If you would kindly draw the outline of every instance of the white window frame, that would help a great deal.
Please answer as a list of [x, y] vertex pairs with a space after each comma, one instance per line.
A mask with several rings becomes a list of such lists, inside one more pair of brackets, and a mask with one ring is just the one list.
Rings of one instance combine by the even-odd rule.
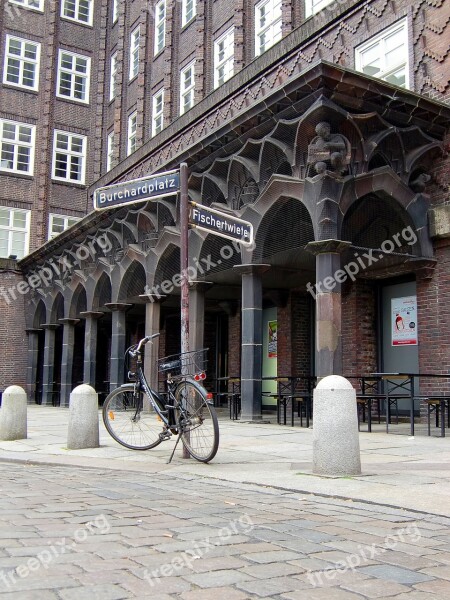
[[162, 88], [153, 95], [152, 102], [152, 125], [151, 132], [152, 138], [164, 129], [164, 88]]
[[[74, 184], [85, 185], [86, 167], [86, 157], [87, 137], [83, 135], [78, 134], [61, 130], [54, 130], [53, 149], [52, 172], [52, 180], [68, 182]], [[81, 158], [81, 180], [74, 179], [67, 175], [63, 177], [56, 175], [56, 157], [58, 153], [64, 154], [68, 157], [67, 166], [68, 164], [67, 170], [70, 176], [71, 157]], [[68, 144], [70, 146], [74, 138], [82, 139], [82, 151], [78, 152], [67, 149], [57, 147], [58, 135], [67, 136]]]
[[[94, 0], [62, 0], [61, 5], [61, 18], [65, 19], [85, 25], [92, 26], [93, 24]], [[80, 18], [80, 1], [85, 1], [89, 3], [89, 12], [87, 21]], [[68, 16], [64, 14], [65, 9], [68, 2], [73, 3], [74, 5], [75, 17]]]
[[[255, 56], [258, 56], [262, 54], [281, 40], [282, 36], [282, 0], [262, 0], [257, 4], [255, 6]], [[272, 17], [272, 20], [261, 26], [260, 23], [262, 10], [267, 8]], [[270, 34], [270, 41], [266, 42], [263, 48], [261, 37], [267, 34]], [[275, 14], [275, 10], [279, 8], [279, 13]]]
[[[85, 104], [89, 104], [90, 92], [90, 82], [91, 62], [91, 58], [87, 56], [78, 54], [60, 49], [58, 59], [57, 93], [56, 97]], [[71, 76], [70, 94], [68, 95], [60, 93], [61, 80], [61, 76], [62, 72], [70, 74]], [[75, 83], [77, 76], [85, 80], [85, 99], [77, 98], [75, 95]], [[76, 70], [73, 65], [76, 64], [76, 59], [81, 59], [86, 60], [86, 73], [81, 72]], [[62, 59], [64, 55], [72, 57], [72, 66], [70, 69], [62, 66]]]
[[132, 32], [130, 38], [130, 50], [129, 73], [129, 79], [130, 81], [136, 77], [139, 73], [140, 47], [140, 24]]
[[334, 0], [305, 0], [305, 17], [307, 18], [319, 12], [325, 8], [325, 7], [334, 2]]
[[[35, 145], [36, 127], [27, 123], [13, 121], [5, 119], [0, 119], [0, 172], [29, 175], [33, 175], [34, 167]], [[17, 168], [19, 149], [21, 148], [25, 148], [29, 149], [29, 155], [28, 170], [26, 171]], [[12, 167], [4, 165], [4, 162], [10, 162], [6, 159], [2, 159], [4, 144], [14, 146], [13, 151], [13, 163]], [[4, 137], [4, 125], [6, 124], [14, 126], [14, 137], [12, 140]], [[20, 140], [21, 128], [29, 129], [28, 135], [30, 136], [30, 142], [25, 142]]]
[[106, 169], [108, 173], [112, 168], [114, 159], [114, 140], [115, 136], [114, 131], [113, 131], [108, 134], [107, 139], [107, 158]]
[[118, 18], [118, 16], [119, 0], [112, 0], [112, 22], [113, 24], [117, 22]]
[[[235, 31], [234, 27], [231, 27], [214, 42], [214, 87], [217, 88], [224, 83], [234, 75], [234, 38]], [[220, 61], [220, 52], [221, 54], [220, 45], [225, 42], [224, 58]], [[224, 76], [222, 82], [220, 76], [220, 70], [222, 67], [226, 67]], [[229, 65], [231, 62], [231, 69], [229, 69]], [[232, 40], [230, 45], [229, 38]]]
[[[44, 0], [7, 0], [10, 2], [9, 3], [17, 5], [29, 10], [33, 10], [43, 12], [44, 8]], [[29, 4], [34, 1], [38, 3], [38, 6], [33, 6], [35, 5]]]
[[[408, 21], [406, 17], [391, 26], [382, 30], [380, 33], [372, 37], [367, 41], [355, 48], [355, 69], [363, 73], [363, 54], [368, 50], [380, 44], [380, 54], [382, 67], [379, 74], [373, 75], [369, 75], [385, 81], [387, 77], [393, 74], [397, 71], [403, 68], [405, 69], [405, 89], [409, 89], [410, 85], [410, 71], [409, 48]], [[386, 55], [385, 48], [386, 39], [390, 36], [400, 31], [404, 34], [404, 43], [406, 51], [398, 54], [401, 59], [394, 67], [387, 68], [385, 62]]]
[[[184, 114], [194, 106], [195, 102], [195, 59], [180, 71], [180, 115]], [[191, 77], [192, 83], [186, 87], [186, 75], [188, 71], [191, 71]], [[189, 105], [186, 109], [184, 100], [188, 95], [190, 99]]]
[[109, 101], [113, 101], [116, 96], [116, 92], [118, 63], [117, 59], [118, 55], [117, 51], [111, 55], [110, 62], [110, 80], [109, 97]]
[[[182, 0], [182, 27], [183, 27], [192, 21], [196, 17], [197, 11], [197, 0]], [[193, 11], [188, 19], [188, 9]]]
[[[3, 76], [3, 82], [5, 85], [17, 87], [26, 90], [38, 91], [39, 87], [39, 72], [41, 45], [40, 43], [30, 40], [7, 34], [5, 44], [5, 54]], [[17, 83], [8, 80], [8, 69], [10, 60], [19, 61], [19, 82]], [[32, 65], [34, 73], [34, 82], [32, 86], [27, 85], [23, 82], [24, 76], [24, 68], [25, 64]], [[35, 47], [36, 54], [36, 58], [32, 59], [25, 56], [25, 45], [28, 44]], [[11, 41], [20, 42], [20, 55], [10, 54], [10, 45]]]
[[[7, 255], [3, 258], [7, 258], [15, 253], [12, 247], [14, 233], [25, 233], [23, 255], [15, 254], [19, 260], [28, 254], [29, 250], [30, 231], [31, 211], [29, 210], [15, 208], [4, 206], [0, 206], [1, 209], [10, 211], [9, 220], [9, 226], [0, 225], [0, 229], [4, 231], [8, 231], [8, 244]], [[24, 229], [13, 225], [14, 217], [14, 213], [24, 214], [26, 223]]]
[[[49, 240], [53, 239], [62, 233], [71, 226], [80, 221], [81, 219], [80, 217], [76, 217], [67, 215], [63, 215], [54, 213], [50, 213], [49, 216], [48, 239]], [[63, 231], [59, 232], [54, 232], [52, 231], [55, 219], [62, 219], [64, 222], [63, 227]], [[70, 221], [74, 221], [71, 224]]]
[[128, 156], [137, 150], [137, 111], [135, 111], [128, 117], [127, 138], [127, 156]]
[[[163, 50], [165, 46], [166, 28], [166, 0], [160, 0], [155, 7], [155, 21], [154, 44], [154, 54], [156, 55]], [[160, 42], [161, 36], [162, 34], [162, 42]]]

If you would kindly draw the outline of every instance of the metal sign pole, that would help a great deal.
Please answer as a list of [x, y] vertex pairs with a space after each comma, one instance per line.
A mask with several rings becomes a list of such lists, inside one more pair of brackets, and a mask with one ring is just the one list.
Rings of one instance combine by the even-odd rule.
[[[189, 352], [189, 296], [188, 263], [189, 259], [188, 252], [188, 229], [189, 211], [188, 188], [188, 164], [183, 162], [180, 166], [180, 251], [181, 287], [181, 353]], [[189, 453], [183, 444], [183, 458], [190, 458]]]

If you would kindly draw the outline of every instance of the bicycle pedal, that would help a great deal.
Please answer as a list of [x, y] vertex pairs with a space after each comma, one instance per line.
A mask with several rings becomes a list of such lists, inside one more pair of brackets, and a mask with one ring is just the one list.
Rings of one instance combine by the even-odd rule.
[[167, 431], [160, 433], [159, 436], [161, 440], [162, 441], [170, 439], [172, 435], [169, 431]]

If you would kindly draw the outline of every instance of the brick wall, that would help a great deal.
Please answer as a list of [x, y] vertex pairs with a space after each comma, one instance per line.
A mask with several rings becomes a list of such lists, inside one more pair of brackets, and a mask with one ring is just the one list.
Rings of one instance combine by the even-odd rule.
[[343, 373], [348, 376], [370, 373], [377, 371], [376, 293], [375, 284], [367, 281], [357, 281], [350, 286], [344, 285], [342, 297], [342, 342], [344, 350], [343, 359]]
[[18, 385], [26, 389], [26, 377], [28, 344], [27, 335], [24, 330], [24, 296], [18, 293], [16, 289], [17, 284], [22, 281], [22, 277], [12, 264], [8, 267], [7, 263], [14, 262], [1, 260], [0, 269], [0, 358], [0, 391], [11, 385]]

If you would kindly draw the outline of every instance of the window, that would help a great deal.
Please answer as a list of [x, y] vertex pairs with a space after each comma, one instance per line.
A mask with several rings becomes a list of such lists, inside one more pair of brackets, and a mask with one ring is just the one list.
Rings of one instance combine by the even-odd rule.
[[53, 161], [53, 179], [83, 184], [85, 180], [86, 137], [61, 131], [55, 131], [54, 138]]
[[4, 207], [0, 207], [0, 257], [7, 258], [10, 256], [15, 256], [19, 259], [23, 258], [28, 253], [29, 241], [30, 217], [30, 211], [26, 210], [16, 209]]
[[130, 54], [130, 72], [129, 79], [132, 79], [138, 75], [139, 67], [139, 56], [140, 34], [140, 27], [138, 27], [131, 33]]
[[118, 19], [118, 11], [119, 5], [118, 7], [119, 0], [112, 0], [112, 23], [115, 23]]
[[128, 134], [127, 155], [131, 154], [136, 150], [137, 144], [137, 112], [135, 112], [128, 118]]
[[110, 65], [110, 89], [109, 100], [111, 101], [115, 98], [116, 94], [116, 88], [117, 66], [117, 51], [111, 56]]
[[405, 18], [404, 20], [385, 30], [380, 34], [372, 38], [364, 44], [356, 48], [355, 53], [355, 63], [356, 69], [368, 75], [382, 79], [392, 84], [402, 87], [409, 87], [408, 42], [407, 23]]
[[85, 24], [92, 25], [93, 17], [93, 0], [62, 0], [61, 7], [61, 17], [76, 21]]
[[38, 91], [39, 77], [40, 44], [35, 42], [6, 35], [6, 45], [4, 71], [3, 83]]
[[61, 215], [53, 214], [49, 214], [49, 227], [48, 240], [52, 239], [82, 219], [79, 218]]
[[164, 89], [162, 89], [153, 96], [153, 100], [152, 121], [152, 136], [157, 135], [163, 128], [163, 122], [164, 100]]
[[184, 114], [187, 111], [194, 105], [195, 91], [195, 61], [186, 67], [181, 71], [180, 100], [180, 115]]
[[162, 0], [156, 4], [155, 11], [155, 38], [154, 51], [155, 55], [159, 53], [164, 47], [165, 43], [166, 21], [166, 0]]
[[305, 0], [305, 17], [309, 17], [315, 14], [333, 2], [333, 0]]
[[234, 72], [234, 28], [231, 28], [214, 43], [214, 87], [217, 88], [233, 76]]
[[35, 126], [25, 124], [6, 120], [0, 120], [0, 172], [2, 171], [32, 175], [34, 166]]
[[107, 171], [110, 171], [112, 167], [114, 158], [114, 131], [108, 135], [107, 140], [107, 166], [106, 164]]
[[43, 11], [43, 8], [44, 0], [10, 0], [8, 1], [12, 4], [16, 4], [24, 7], [25, 8]]
[[255, 53], [257, 56], [263, 53], [279, 41], [282, 36], [282, 9], [281, 0], [263, 0], [256, 5], [255, 10]]
[[182, 25], [183, 27], [193, 19], [196, 15], [196, 0], [182, 0]]
[[90, 72], [90, 58], [85, 56], [74, 54], [70, 52], [60, 50], [59, 55], [58, 81], [57, 86], [57, 96], [87, 103], [89, 102]]

